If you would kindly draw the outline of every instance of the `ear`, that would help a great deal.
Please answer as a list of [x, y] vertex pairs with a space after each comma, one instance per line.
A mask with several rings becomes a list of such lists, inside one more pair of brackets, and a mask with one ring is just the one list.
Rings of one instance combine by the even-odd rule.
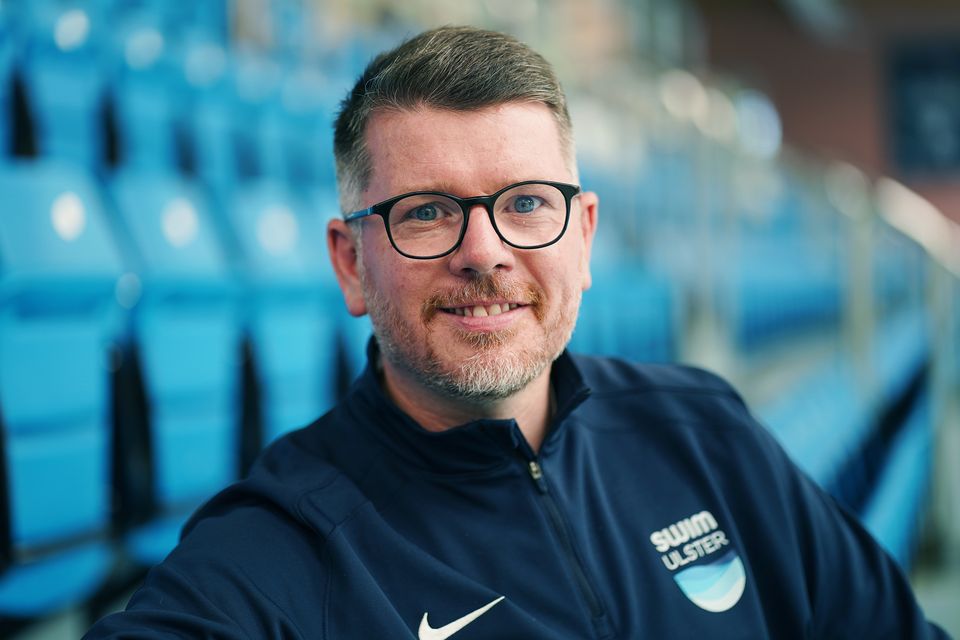
[[582, 244], [580, 269], [583, 277], [582, 286], [583, 291], [589, 289], [592, 283], [592, 278], [590, 270], [590, 263], [592, 244], [596, 230], [598, 212], [599, 198], [595, 192], [583, 192], [578, 196], [579, 206], [579, 230], [581, 235], [580, 239]]
[[330, 258], [349, 313], [354, 316], [362, 316], [367, 312], [360, 279], [358, 268], [360, 258], [357, 252], [355, 239], [352, 231], [342, 219], [332, 219], [327, 226], [327, 241]]

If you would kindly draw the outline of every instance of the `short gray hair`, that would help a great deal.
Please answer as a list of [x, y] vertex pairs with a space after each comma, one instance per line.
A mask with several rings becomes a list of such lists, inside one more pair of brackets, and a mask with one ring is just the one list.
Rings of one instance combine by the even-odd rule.
[[390, 51], [380, 54], [367, 67], [341, 105], [335, 124], [334, 149], [341, 207], [344, 215], [361, 207], [361, 194], [368, 188], [372, 170], [364, 132], [371, 116], [377, 110], [405, 110], [424, 106], [459, 111], [469, 111], [512, 102], [542, 103], [552, 112], [557, 122], [562, 145], [573, 168], [572, 127], [564, 92], [551, 66], [542, 56], [511, 36], [478, 28], [446, 26], [421, 33]]

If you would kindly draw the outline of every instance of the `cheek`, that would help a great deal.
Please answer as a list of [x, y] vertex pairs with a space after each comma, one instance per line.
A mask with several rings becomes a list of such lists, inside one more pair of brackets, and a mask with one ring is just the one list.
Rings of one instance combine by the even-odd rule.
[[369, 256], [367, 286], [376, 289], [382, 297], [389, 301], [392, 307], [404, 315], [419, 314], [420, 305], [427, 294], [419, 290], [418, 285], [423, 279], [420, 271], [401, 263], [390, 256], [386, 258], [384, 253], [374, 251], [375, 255]]
[[557, 307], [565, 304], [581, 288], [582, 276], [580, 265], [580, 256], [570, 253], [577, 250], [572, 246], [570, 251], [560, 251], [550, 256], [542, 256], [543, 260], [538, 260], [536, 264], [531, 264], [533, 279], [545, 292], [550, 306]]

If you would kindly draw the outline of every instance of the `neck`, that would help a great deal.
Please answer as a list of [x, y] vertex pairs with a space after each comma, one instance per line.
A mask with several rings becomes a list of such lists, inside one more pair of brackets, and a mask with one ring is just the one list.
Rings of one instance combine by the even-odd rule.
[[519, 392], [505, 399], [485, 401], [468, 400], [451, 397], [419, 383], [414, 374], [395, 366], [386, 359], [382, 359], [384, 386], [387, 393], [396, 405], [425, 429], [431, 431], [442, 431], [478, 419], [515, 419], [528, 444], [536, 453], [544, 440], [551, 413], [550, 388], [550, 373], [552, 365], [547, 367], [540, 375]]

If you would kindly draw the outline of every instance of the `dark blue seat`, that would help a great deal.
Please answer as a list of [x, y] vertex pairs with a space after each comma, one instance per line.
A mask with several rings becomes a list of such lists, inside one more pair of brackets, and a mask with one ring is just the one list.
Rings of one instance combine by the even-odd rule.
[[83, 602], [102, 584], [114, 560], [108, 540], [111, 510], [110, 477], [110, 415], [108, 347], [118, 331], [119, 309], [113, 292], [122, 268], [96, 189], [88, 175], [76, 169], [47, 163], [0, 166], [0, 199], [18, 204], [0, 209], [0, 405], [7, 500], [10, 508], [8, 527], [13, 547], [13, 566], [0, 576], [0, 616], [35, 617]]

